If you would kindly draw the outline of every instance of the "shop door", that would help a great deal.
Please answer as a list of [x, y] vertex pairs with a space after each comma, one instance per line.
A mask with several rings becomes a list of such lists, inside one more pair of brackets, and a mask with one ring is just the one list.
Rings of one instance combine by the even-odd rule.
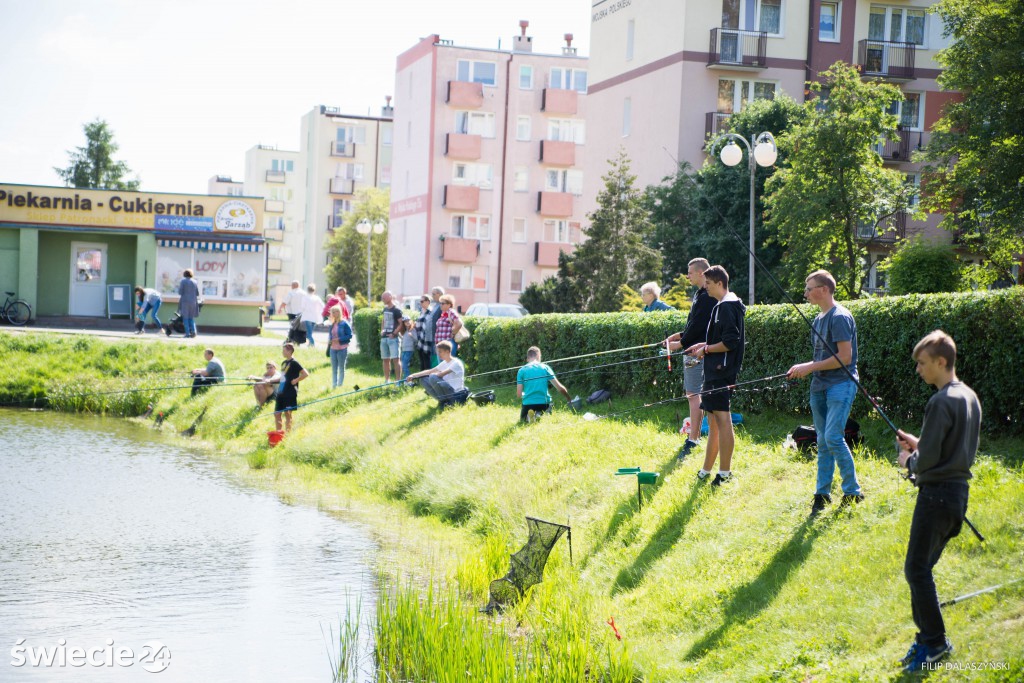
[[104, 316], [107, 274], [107, 244], [73, 242], [71, 246], [71, 280], [69, 299], [69, 314], [83, 316]]

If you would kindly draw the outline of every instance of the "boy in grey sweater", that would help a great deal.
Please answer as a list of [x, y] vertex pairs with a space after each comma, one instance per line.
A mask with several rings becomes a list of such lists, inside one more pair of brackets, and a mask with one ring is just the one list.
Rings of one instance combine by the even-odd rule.
[[901, 662], [908, 671], [917, 671], [948, 656], [954, 650], [946, 635], [932, 571], [948, 541], [958, 535], [966, 515], [971, 469], [978, 447], [982, 413], [978, 398], [971, 388], [959, 381], [955, 373], [956, 347], [952, 338], [940, 329], [924, 337], [915, 347], [913, 353], [917, 372], [924, 381], [939, 390], [927, 402], [920, 438], [899, 430], [899, 463], [915, 476], [919, 491], [911, 525], [904, 571], [911, 593], [912, 616], [918, 629], [914, 642]]

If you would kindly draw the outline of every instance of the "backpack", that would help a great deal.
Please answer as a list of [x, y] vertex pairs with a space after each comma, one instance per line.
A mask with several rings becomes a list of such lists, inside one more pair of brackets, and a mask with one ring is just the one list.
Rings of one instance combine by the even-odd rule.
[[[797, 427], [791, 435], [796, 444], [799, 451], [806, 454], [812, 450], [817, 451], [816, 431], [813, 426], [802, 425]], [[863, 443], [864, 439], [860, 432], [860, 426], [858, 422], [852, 418], [848, 418], [844, 431], [844, 438], [848, 445], [852, 448], [856, 445]]]
[[600, 389], [590, 395], [587, 400], [587, 404], [599, 404], [611, 400], [611, 394], [608, 390]]

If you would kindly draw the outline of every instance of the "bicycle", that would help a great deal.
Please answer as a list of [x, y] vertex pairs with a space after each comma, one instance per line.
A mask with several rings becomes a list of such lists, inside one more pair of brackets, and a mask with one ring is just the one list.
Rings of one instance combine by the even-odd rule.
[[8, 291], [6, 293], [7, 297], [0, 311], [0, 320], [6, 319], [11, 324], [17, 326], [23, 326], [30, 320], [32, 312], [30, 305], [23, 300], [10, 298], [15, 295], [15, 292]]

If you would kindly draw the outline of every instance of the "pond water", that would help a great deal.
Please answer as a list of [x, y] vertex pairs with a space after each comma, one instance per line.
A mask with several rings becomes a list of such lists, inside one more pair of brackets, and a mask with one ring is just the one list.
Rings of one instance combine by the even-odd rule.
[[333, 628], [335, 638], [348, 606], [360, 601], [364, 618], [374, 610], [375, 580], [365, 561], [374, 548], [365, 529], [306, 507], [290, 507], [272, 494], [238, 483], [207, 458], [141, 426], [114, 419], [0, 410], [0, 429], [4, 435], [0, 475], [0, 680], [177, 681], [330, 681], [329, 654], [335, 651], [323, 634]]

